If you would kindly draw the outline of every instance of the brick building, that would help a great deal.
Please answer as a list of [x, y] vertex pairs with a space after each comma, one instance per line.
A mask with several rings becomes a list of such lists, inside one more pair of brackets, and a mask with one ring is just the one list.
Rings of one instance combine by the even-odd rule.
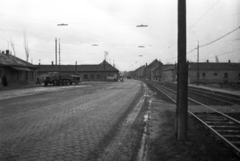
[[119, 75], [119, 70], [112, 66], [112, 65], [105, 61], [103, 61], [103, 62], [99, 64], [85, 65], [53, 65], [55, 64], [49, 65], [43, 65], [39, 64], [34, 66], [38, 68], [38, 76], [44, 79], [44, 76], [50, 72], [59, 72], [67, 74], [70, 74], [79, 75], [81, 79], [81, 81], [102, 81], [106, 80], [107, 77], [118, 77]]

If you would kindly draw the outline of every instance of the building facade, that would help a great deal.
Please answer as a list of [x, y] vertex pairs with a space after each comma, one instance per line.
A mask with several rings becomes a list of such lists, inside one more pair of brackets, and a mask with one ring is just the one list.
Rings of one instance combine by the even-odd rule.
[[81, 81], [104, 81], [109, 79], [107, 78], [111, 78], [114, 77], [118, 78], [119, 74], [119, 70], [112, 66], [112, 65], [105, 61], [103, 61], [103, 62], [99, 64], [87, 65], [53, 65], [55, 64], [49, 65], [44, 65], [38, 64], [40, 65], [35, 65], [35, 67], [38, 67], [38, 76], [43, 80], [46, 75], [50, 72], [57, 72], [65, 74], [72, 74], [80, 76]]
[[35, 84], [36, 82], [36, 72], [37, 68], [32, 64], [25, 61], [14, 56], [9, 53], [9, 50], [6, 50], [6, 52], [1, 52], [0, 55], [0, 86], [4, 86], [3, 81], [4, 79], [7, 80], [7, 86], [15, 86], [22, 85]]
[[[239, 83], [240, 81], [240, 63], [230, 63], [232, 62], [224, 63], [212, 63], [208, 62], [194, 63], [190, 62], [188, 65], [188, 83], [197, 84], [213, 84], [217, 83], [220, 84], [235, 83]], [[162, 80], [165, 81], [172, 82], [176, 81], [177, 77], [176, 67], [173, 65], [164, 69], [162, 73], [163, 77]], [[198, 74], [199, 72], [199, 76], [198, 78]]]
[[[240, 81], [240, 63], [231, 63], [230, 61], [227, 63], [212, 63], [208, 62], [200, 63], [189, 63], [189, 71], [188, 75], [189, 79], [189, 83], [205, 83], [203, 84], [212, 83], [235, 83]], [[199, 79], [197, 76], [199, 72]]]
[[162, 81], [171, 82], [175, 82], [177, 77], [176, 74], [176, 70], [175, 65], [168, 65], [163, 69], [162, 74]]

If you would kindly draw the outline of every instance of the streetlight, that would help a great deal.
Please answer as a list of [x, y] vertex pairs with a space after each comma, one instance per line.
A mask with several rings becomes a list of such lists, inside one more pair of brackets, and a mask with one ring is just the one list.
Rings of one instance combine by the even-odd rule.
[[68, 26], [68, 24], [67, 24], [61, 23], [63, 24], [57, 24], [57, 26]]
[[148, 27], [148, 25], [142, 25], [144, 24], [140, 25], [137, 25], [137, 27]]

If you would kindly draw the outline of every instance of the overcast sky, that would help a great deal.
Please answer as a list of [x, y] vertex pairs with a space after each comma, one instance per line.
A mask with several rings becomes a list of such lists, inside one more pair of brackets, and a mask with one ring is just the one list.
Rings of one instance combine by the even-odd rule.
[[[104, 58], [104, 51], [108, 52], [107, 60], [112, 64], [113, 60], [116, 66], [120, 71], [129, 70], [133, 70], [147, 63], [151, 63], [155, 59], [159, 59], [164, 63], [175, 63], [177, 54], [177, 0], [0, 0], [0, 50], [12, 49], [11, 42], [13, 43], [17, 57], [26, 60], [26, 56], [24, 48], [24, 32], [28, 43], [28, 47], [30, 51], [29, 62], [45, 64], [50, 64], [53, 60], [55, 63], [55, 38], [60, 38], [61, 48], [61, 64], [75, 64], [76, 60], [80, 64], [98, 64], [102, 62]], [[240, 62], [240, 29], [236, 28], [240, 26], [240, 0], [187, 0], [187, 52], [197, 47], [198, 39], [200, 46], [207, 44], [215, 40], [236, 29], [234, 32], [211, 44], [200, 48], [200, 61], [204, 62], [208, 60], [215, 63], [217, 55], [220, 62], [226, 62], [230, 60], [234, 62]], [[197, 50], [188, 54], [188, 61], [197, 61]], [[69, 24], [67, 26], [56, 26], [61, 23]], [[135, 27], [142, 24], [149, 26], [147, 27]], [[140, 49], [139, 46], [145, 46]], [[96, 44], [99, 46], [92, 46]]]

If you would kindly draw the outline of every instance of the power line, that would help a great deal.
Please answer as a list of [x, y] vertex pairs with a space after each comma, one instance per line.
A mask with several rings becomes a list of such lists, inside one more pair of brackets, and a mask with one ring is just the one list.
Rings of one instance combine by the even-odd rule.
[[197, 21], [189, 28], [188, 27], [188, 31], [190, 29], [198, 23], [210, 10], [221, 0], [218, 0], [215, 4], [208, 9]]
[[[189, 30], [199, 22], [211, 9], [221, 0], [218, 0], [214, 5], [210, 7], [211, 8], [207, 10], [195, 23], [190, 27], [189, 27], [187, 31]], [[163, 53], [163, 54], [169, 50], [174, 44], [176, 44], [177, 41], [173, 41], [175, 42], [169, 46]]]
[[[201, 48], [209, 45], [220, 40], [221, 39], [234, 32], [238, 30], [239, 28], [240, 30], [240, 26], [238, 27], [224, 35], [218, 38], [217, 39], [210, 42], [206, 44], [199, 46], [199, 48]], [[195, 50], [197, 49], [197, 47], [193, 49], [186, 53], [189, 54]], [[172, 58], [171, 58], [163, 60], [164, 61], [175, 59], [178, 57], [174, 57]], [[236, 39], [234, 40], [238, 40], [240, 39]]]
[[240, 26], [238, 26], [238, 27], [224, 35], [211, 42], [208, 43], [200, 46], [198, 47], [204, 47], [209, 45], [221, 39], [234, 32], [238, 30], [239, 28], [240, 30]]
[[233, 52], [240, 50], [240, 48], [236, 49], [235, 50], [224, 53], [213, 56], [209, 57], [206, 57], [199, 60], [201, 60], [214, 57], [216, 56], [220, 56], [232, 53]]

